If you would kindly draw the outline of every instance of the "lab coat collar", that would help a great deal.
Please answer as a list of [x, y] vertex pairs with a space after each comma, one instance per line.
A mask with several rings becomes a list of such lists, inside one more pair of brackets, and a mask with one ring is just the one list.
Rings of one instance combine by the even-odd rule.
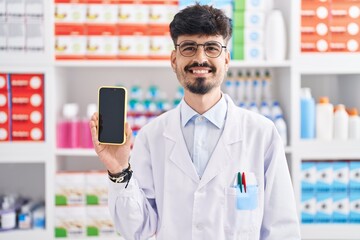
[[196, 183], [199, 183], [199, 188], [204, 186], [228, 166], [228, 165], [239, 159], [234, 159], [231, 154], [232, 152], [232, 148], [240, 148], [242, 138], [243, 134], [241, 130], [242, 122], [242, 118], [236, 117], [237, 108], [229, 96], [224, 93], [225, 99], [228, 103], [228, 111], [223, 132], [206, 168], [202, 179], [200, 180], [187, 150], [185, 141], [181, 130], [180, 109], [180, 105], [173, 111], [169, 112], [167, 124], [169, 124], [165, 127], [164, 136], [169, 140], [166, 144], [167, 151], [170, 151], [169, 156], [170, 160]]

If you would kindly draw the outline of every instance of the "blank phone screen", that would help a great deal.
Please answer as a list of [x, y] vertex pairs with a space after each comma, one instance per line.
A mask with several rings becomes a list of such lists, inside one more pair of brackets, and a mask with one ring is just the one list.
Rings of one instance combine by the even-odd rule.
[[102, 87], [99, 91], [99, 125], [98, 138], [99, 142], [103, 143], [120, 144], [124, 143], [125, 139], [124, 129], [126, 109], [126, 90], [123, 88]]

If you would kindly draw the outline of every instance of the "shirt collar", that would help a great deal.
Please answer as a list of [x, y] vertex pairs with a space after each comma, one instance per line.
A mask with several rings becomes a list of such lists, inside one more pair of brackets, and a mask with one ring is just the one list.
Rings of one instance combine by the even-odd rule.
[[[215, 105], [202, 115], [203, 116], [209, 121], [217, 127], [221, 129], [223, 125], [226, 117], [227, 109], [227, 102], [224, 96], [224, 94], [222, 94], [221, 98]], [[183, 99], [182, 101], [180, 110], [181, 114], [181, 121], [182, 127], [186, 127], [185, 126], [194, 116], [199, 115], [196, 111], [189, 106]]]

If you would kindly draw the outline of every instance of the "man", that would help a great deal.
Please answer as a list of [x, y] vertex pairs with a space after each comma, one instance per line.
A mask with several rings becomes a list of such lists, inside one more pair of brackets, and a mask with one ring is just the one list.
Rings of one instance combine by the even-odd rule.
[[237, 107], [228, 96], [222, 93], [220, 88], [229, 66], [230, 56], [226, 46], [232, 34], [231, 20], [221, 11], [212, 7], [197, 4], [186, 8], [176, 15], [170, 25], [170, 31], [175, 47], [171, 54], [171, 65], [185, 91], [183, 100], [178, 107], [160, 116], [141, 129], [136, 138], [131, 155], [131, 170], [129, 163], [131, 130], [129, 124], [126, 131], [127, 143], [121, 146], [99, 145], [96, 134], [98, 115], [94, 115], [90, 124], [95, 150], [109, 172], [109, 207], [118, 231], [127, 239], [147, 239], [156, 234], [156, 239], [169, 240], [192, 240], [205, 239], [223, 240], [240, 239], [255, 240], [259, 239], [270, 240], [300, 239], [299, 226], [293, 191], [281, 140], [272, 122], [259, 115]]

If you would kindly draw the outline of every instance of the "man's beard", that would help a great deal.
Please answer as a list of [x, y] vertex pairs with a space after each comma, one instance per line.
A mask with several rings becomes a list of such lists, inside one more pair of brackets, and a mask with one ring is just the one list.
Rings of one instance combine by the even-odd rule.
[[185, 87], [186, 88], [191, 92], [195, 94], [205, 95], [213, 89], [214, 85], [205, 83], [206, 79], [207, 78], [199, 77], [198, 79], [197, 77], [195, 83], [191, 84], [192, 83], [187, 83]]

